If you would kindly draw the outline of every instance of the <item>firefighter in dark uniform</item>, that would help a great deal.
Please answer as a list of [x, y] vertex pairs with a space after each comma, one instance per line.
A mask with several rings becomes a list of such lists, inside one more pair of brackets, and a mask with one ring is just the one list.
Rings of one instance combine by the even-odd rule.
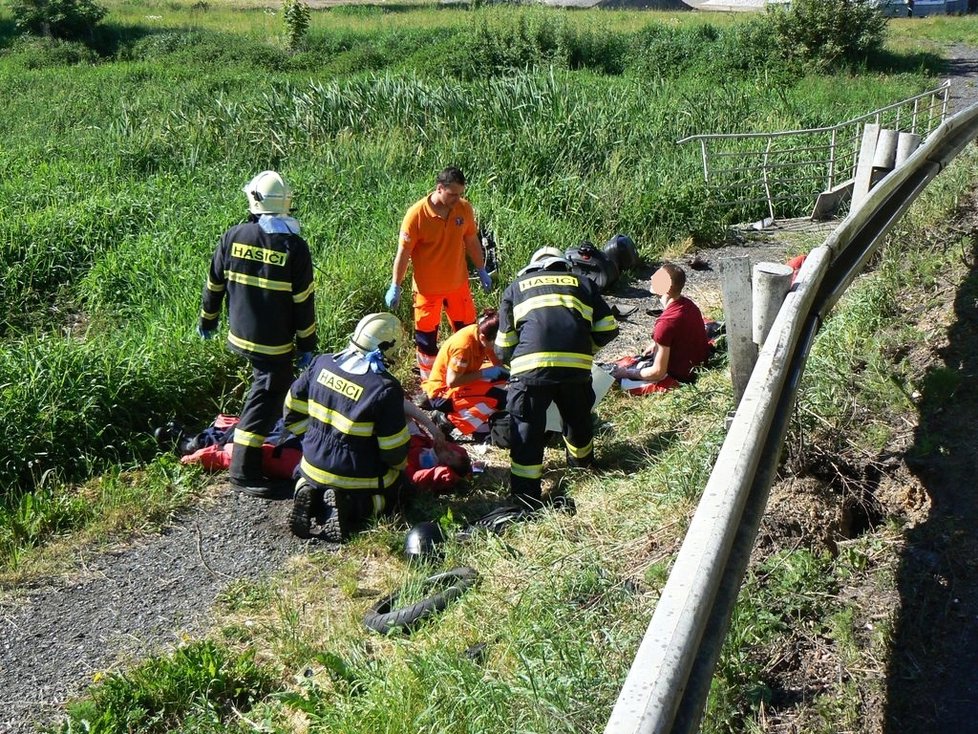
[[504, 293], [499, 311], [499, 330], [494, 344], [498, 357], [510, 368], [507, 408], [510, 414], [511, 494], [515, 500], [533, 509], [541, 507], [541, 483], [547, 409], [554, 402], [561, 414], [567, 459], [570, 466], [589, 466], [593, 460], [593, 427], [591, 413], [595, 397], [590, 383], [593, 354], [617, 336], [618, 326], [609, 307], [592, 281], [571, 271], [571, 264], [556, 247], [544, 247], [535, 252], [529, 264]]
[[253, 369], [252, 383], [235, 430], [229, 476], [232, 487], [254, 496], [269, 497], [277, 488], [263, 477], [261, 446], [281, 414], [283, 403], [293, 378], [293, 360], [298, 352], [297, 367], [301, 370], [310, 362], [316, 347], [316, 326], [312, 262], [308, 245], [300, 235], [299, 223], [290, 214], [292, 193], [286, 181], [275, 171], [262, 171], [244, 189], [251, 211], [247, 221], [228, 230], [222, 237], [212, 259], [203, 295], [198, 331], [202, 338], [211, 338], [216, 331], [225, 294], [228, 301], [228, 348], [249, 360]]
[[285, 422], [287, 429], [302, 438], [303, 451], [290, 522], [293, 533], [300, 537], [309, 537], [312, 519], [319, 518], [323, 539], [340, 543], [356, 523], [394, 507], [400, 491], [409, 445], [404, 392], [398, 381], [387, 369], [387, 361], [395, 350], [404, 345], [405, 337], [400, 321], [389, 312], [366, 315], [357, 325], [347, 348], [341, 352], [317, 356], [291, 387], [285, 402]]

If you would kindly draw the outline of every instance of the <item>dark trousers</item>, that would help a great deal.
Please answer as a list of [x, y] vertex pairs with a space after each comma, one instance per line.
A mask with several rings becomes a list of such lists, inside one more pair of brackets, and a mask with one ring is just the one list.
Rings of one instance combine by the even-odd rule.
[[285, 397], [292, 386], [292, 361], [263, 362], [256, 360], [251, 363], [251, 386], [241, 411], [241, 416], [234, 434], [234, 444], [260, 448], [265, 439], [275, 426], [275, 422], [282, 417], [282, 409], [285, 404]]
[[507, 405], [511, 422], [510, 448], [511, 466], [511, 495], [537, 500], [541, 498], [542, 465], [546, 433], [547, 410], [552, 403], [556, 404], [563, 423], [563, 436], [569, 466], [589, 466], [593, 460], [593, 429], [591, 410], [594, 403], [594, 395], [590, 380], [584, 382], [532, 385], [515, 378], [509, 381]]

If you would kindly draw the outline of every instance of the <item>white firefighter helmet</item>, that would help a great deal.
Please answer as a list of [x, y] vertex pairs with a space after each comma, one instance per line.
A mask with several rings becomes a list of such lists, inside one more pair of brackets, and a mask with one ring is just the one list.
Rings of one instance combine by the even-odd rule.
[[249, 211], [253, 214], [287, 214], [291, 211], [292, 197], [292, 190], [282, 176], [275, 171], [267, 170], [258, 174], [242, 189], [249, 201]]
[[352, 348], [364, 354], [377, 350], [386, 356], [390, 355], [403, 345], [405, 339], [403, 327], [397, 317], [390, 313], [382, 312], [369, 314], [360, 320], [354, 330], [350, 343]]
[[554, 246], [544, 246], [539, 248], [532, 254], [529, 262], [532, 264], [540, 262], [546, 259], [555, 258], [564, 258], [566, 253]]

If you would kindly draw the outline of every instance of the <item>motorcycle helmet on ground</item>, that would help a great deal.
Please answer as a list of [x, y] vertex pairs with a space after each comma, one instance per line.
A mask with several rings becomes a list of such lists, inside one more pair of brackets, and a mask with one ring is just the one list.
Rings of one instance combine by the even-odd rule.
[[603, 246], [602, 251], [614, 262], [618, 265], [620, 270], [625, 270], [639, 265], [639, 259], [636, 245], [632, 239], [625, 235], [618, 234], [613, 237]]
[[430, 521], [425, 521], [414, 526], [408, 533], [405, 539], [404, 550], [405, 557], [410, 561], [423, 561], [440, 554], [438, 547], [445, 540], [444, 535], [438, 523]]

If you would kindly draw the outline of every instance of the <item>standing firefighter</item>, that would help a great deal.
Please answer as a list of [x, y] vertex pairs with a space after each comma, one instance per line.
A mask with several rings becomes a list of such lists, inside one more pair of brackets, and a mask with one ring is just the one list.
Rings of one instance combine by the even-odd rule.
[[312, 517], [321, 517], [325, 540], [340, 542], [356, 522], [394, 506], [401, 483], [409, 446], [404, 393], [397, 379], [387, 371], [386, 360], [405, 340], [401, 324], [391, 313], [377, 313], [365, 316], [357, 325], [347, 348], [337, 354], [317, 356], [292, 386], [285, 403], [285, 427], [301, 437], [303, 450], [290, 524], [293, 532], [300, 537], [309, 537]]
[[232, 486], [252, 496], [269, 497], [276, 491], [262, 473], [262, 444], [281, 414], [283, 402], [293, 378], [293, 358], [298, 351], [298, 369], [308, 365], [316, 346], [316, 331], [312, 261], [307, 243], [299, 234], [299, 222], [289, 215], [292, 197], [291, 189], [278, 172], [262, 171], [244, 187], [250, 211], [247, 221], [226, 231], [214, 253], [203, 294], [198, 333], [204, 338], [211, 338], [217, 328], [224, 297], [228, 296], [228, 348], [250, 360], [253, 370], [252, 383], [235, 430], [229, 475]]
[[494, 344], [497, 354], [510, 370], [507, 410], [510, 414], [511, 493], [514, 499], [534, 509], [541, 505], [541, 483], [547, 410], [551, 403], [556, 404], [563, 422], [563, 435], [568, 464], [572, 466], [589, 466], [593, 460], [593, 427], [591, 414], [594, 398], [591, 382], [592, 356], [599, 348], [609, 343], [618, 333], [617, 323], [594, 282], [571, 271], [571, 264], [557, 248], [543, 247], [534, 253], [529, 264], [505, 291], [499, 313], [499, 330]]
[[396, 309], [401, 299], [401, 284], [410, 263], [413, 267], [413, 299], [417, 361], [422, 381], [429, 377], [438, 351], [437, 336], [443, 310], [447, 313], [453, 332], [476, 321], [476, 311], [469, 285], [466, 254], [475, 266], [483, 289], [487, 292], [492, 288], [491, 278], [485, 268], [484, 256], [477, 232], [473, 208], [464, 197], [466, 181], [461, 169], [447, 166], [437, 177], [435, 190], [414, 204], [407, 212], [402, 223], [393, 267], [392, 282], [385, 296], [387, 308]]

